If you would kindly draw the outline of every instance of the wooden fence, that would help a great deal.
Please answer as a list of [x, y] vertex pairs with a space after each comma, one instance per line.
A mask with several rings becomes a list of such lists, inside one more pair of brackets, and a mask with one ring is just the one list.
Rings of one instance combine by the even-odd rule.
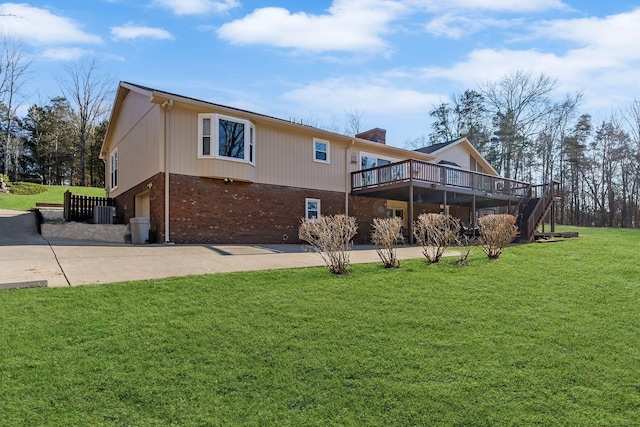
[[79, 195], [73, 195], [68, 189], [64, 194], [64, 217], [65, 221], [76, 221], [81, 222], [93, 220], [93, 208], [96, 206], [115, 206], [115, 202], [113, 198], [99, 197], [94, 197]]

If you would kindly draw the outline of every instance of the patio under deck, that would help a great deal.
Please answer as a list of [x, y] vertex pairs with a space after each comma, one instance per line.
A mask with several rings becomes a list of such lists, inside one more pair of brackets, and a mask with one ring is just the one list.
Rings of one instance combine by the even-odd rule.
[[352, 194], [385, 199], [404, 201], [408, 202], [409, 228], [413, 219], [414, 203], [427, 203], [447, 206], [452, 205], [469, 207], [474, 214], [471, 221], [474, 228], [476, 223], [476, 213], [478, 209], [503, 206], [516, 207], [530, 191], [532, 185], [528, 183], [476, 172], [411, 159], [399, 162], [368, 169], [352, 172], [351, 177]]

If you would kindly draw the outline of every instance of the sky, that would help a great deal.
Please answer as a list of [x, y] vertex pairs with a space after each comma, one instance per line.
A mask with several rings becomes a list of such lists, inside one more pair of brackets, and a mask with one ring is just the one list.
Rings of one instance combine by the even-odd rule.
[[567, 93], [584, 93], [580, 111], [602, 117], [640, 97], [640, 0], [335, 0], [331, 1], [239, 0], [52, 0], [21, 3], [0, 3], [0, 32], [20, 46], [30, 64], [21, 99], [24, 106], [47, 103], [50, 98], [61, 94], [60, 83], [68, 77], [64, 67], [96, 60], [101, 73], [113, 79], [114, 90], [120, 80], [242, 109], [341, 131], [349, 114], [360, 116], [361, 130], [379, 127], [387, 130], [387, 143], [399, 147], [430, 132], [429, 110], [455, 95], [497, 80], [518, 70], [545, 74], [557, 80], [556, 94], [560, 100]]

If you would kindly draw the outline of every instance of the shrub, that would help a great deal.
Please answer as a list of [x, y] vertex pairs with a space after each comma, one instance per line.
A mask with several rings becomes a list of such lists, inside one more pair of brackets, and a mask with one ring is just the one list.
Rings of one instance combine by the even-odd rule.
[[23, 182], [17, 182], [10, 185], [11, 193], [17, 195], [33, 195], [43, 193], [47, 191], [47, 187], [40, 184]]
[[455, 239], [455, 243], [459, 250], [459, 256], [455, 261], [454, 259], [454, 264], [461, 266], [465, 266], [469, 264], [468, 258], [475, 249], [475, 245], [477, 245], [477, 238], [463, 234], [458, 234]]
[[332, 274], [347, 274], [350, 261], [350, 254], [353, 244], [352, 240], [357, 231], [357, 226], [355, 218], [344, 215], [336, 215], [334, 216], [320, 216], [320, 218], [310, 221], [303, 218], [300, 225], [298, 235], [300, 240], [306, 241], [309, 249], [318, 253], [322, 258]]
[[514, 239], [518, 234], [518, 229], [515, 223], [515, 217], [507, 214], [502, 214], [498, 215], [488, 215], [480, 218], [478, 222], [480, 229], [480, 242], [484, 251], [490, 259], [498, 259], [504, 250]]
[[394, 218], [374, 218], [373, 223], [373, 231], [371, 237], [372, 243], [376, 246], [376, 251], [381, 259], [385, 268], [397, 268], [399, 264], [396, 253], [396, 245], [404, 240], [401, 232], [403, 223], [401, 218], [396, 217]]
[[414, 223], [414, 235], [418, 244], [422, 246], [424, 255], [430, 263], [437, 263], [440, 259], [450, 244], [454, 241], [460, 230], [460, 223], [458, 219], [448, 215], [442, 215], [435, 213], [420, 214], [418, 218]]

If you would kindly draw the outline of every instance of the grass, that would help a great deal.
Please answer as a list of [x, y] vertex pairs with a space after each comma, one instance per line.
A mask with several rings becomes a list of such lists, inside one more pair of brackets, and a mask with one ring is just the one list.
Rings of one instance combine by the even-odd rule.
[[490, 261], [478, 250], [467, 267], [456, 267], [447, 260], [429, 266], [422, 260], [403, 261], [399, 270], [383, 269], [379, 264], [353, 265], [349, 277], [332, 276], [323, 268], [299, 269], [211, 275], [73, 288], [44, 288], [3, 292], [0, 299], [0, 397], [1, 424], [16, 426], [47, 425], [138, 426], [200, 425], [295, 426], [525, 426], [609, 426], [640, 425], [640, 268], [637, 262], [640, 245], [639, 230], [579, 229], [582, 238], [553, 243], [510, 246], [500, 260]]
[[63, 203], [64, 199], [64, 193], [69, 189], [73, 194], [77, 194], [90, 196], [105, 197], [105, 192], [104, 188], [59, 186], [47, 185], [45, 192], [39, 194], [23, 195], [0, 193], [0, 209], [4, 209], [20, 211], [27, 211], [34, 207], [36, 202], [51, 203]]

